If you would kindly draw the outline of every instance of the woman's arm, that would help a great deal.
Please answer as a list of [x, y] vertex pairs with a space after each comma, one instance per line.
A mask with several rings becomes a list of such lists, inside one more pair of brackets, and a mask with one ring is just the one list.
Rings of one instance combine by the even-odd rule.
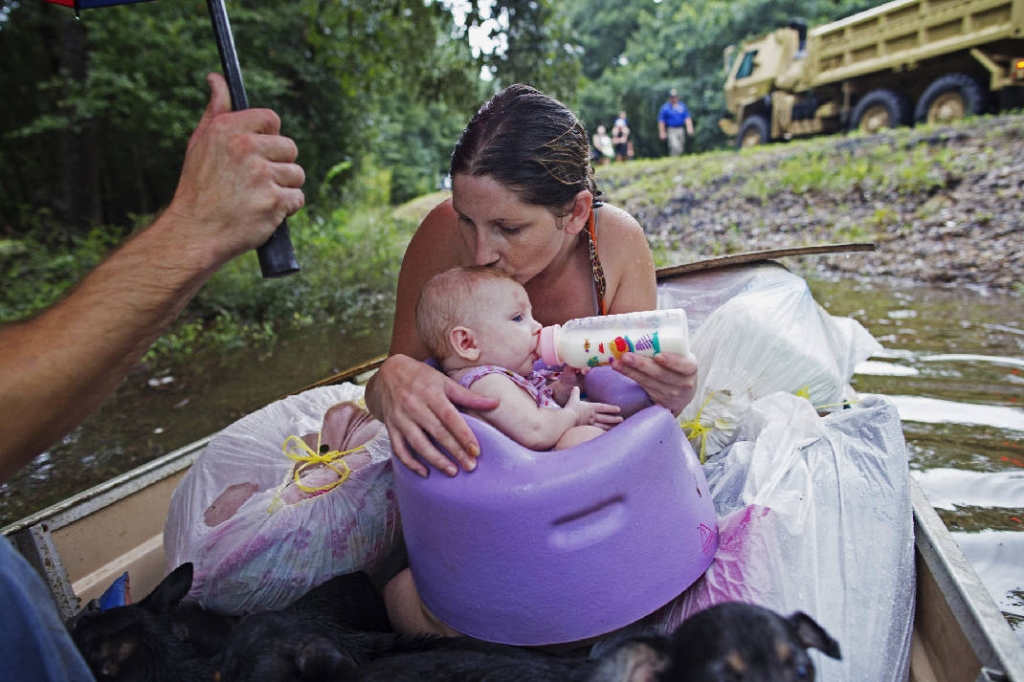
[[455, 405], [477, 410], [493, 409], [498, 401], [482, 397], [422, 362], [429, 354], [416, 333], [415, 309], [419, 294], [427, 280], [436, 273], [464, 263], [462, 242], [458, 234], [457, 218], [447, 199], [433, 209], [415, 233], [406, 251], [400, 271], [389, 357], [367, 385], [366, 402], [370, 412], [387, 426], [394, 453], [403, 464], [421, 475], [427, 475], [427, 468], [411, 454], [414, 450], [431, 465], [451, 476], [457, 475], [458, 467], [435, 446], [434, 440], [445, 448], [466, 471], [473, 470], [480, 445]]

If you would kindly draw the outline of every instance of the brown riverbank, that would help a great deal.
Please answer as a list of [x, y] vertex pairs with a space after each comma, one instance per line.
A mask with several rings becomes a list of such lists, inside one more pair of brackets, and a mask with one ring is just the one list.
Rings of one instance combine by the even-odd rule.
[[793, 266], [805, 273], [816, 271], [824, 277], [886, 278], [919, 283], [977, 286], [1024, 292], [1024, 115], [982, 118], [946, 128], [902, 130], [869, 137], [841, 136], [766, 146], [744, 153], [728, 152], [652, 162], [626, 163], [600, 176], [609, 200], [637, 215], [656, 250], [674, 263], [746, 251], [854, 241], [877, 243], [876, 252], [802, 258]]

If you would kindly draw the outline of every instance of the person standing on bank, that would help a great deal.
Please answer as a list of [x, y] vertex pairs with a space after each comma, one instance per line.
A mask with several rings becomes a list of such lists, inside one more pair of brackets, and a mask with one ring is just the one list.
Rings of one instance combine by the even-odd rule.
[[619, 117], [615, 120], [615, 124], [612, 130], [611, 140], [615, 153], [615, 161], [618, 162], [626, 161], [629, 157], [629, 139], [630, 131], [626, 123], [625, 112], [621, 112]]
[[687, 107], [684, 103], [679, 100], [677, 89], [670, 89], [669, 98], [661, 107], [658, 118], [659, 135], [660, 139], [668, 141], [669, 151], [670, 156], [679, 156], [684, 153], [686, 136], [693, 136], [693, 122]]
[[[395, 456], [413, 471], [427, 476], [428, 465], [454, 477], [460, 467], [470, 472], [475, 466], [480, 446], [457, 406], [480, 412], [495, 408], [499, 402], [464, 387], [424, 362], [431, 353], [417, 336], [414, 310], [419, 293], [431, 276], [455, 266], [495, 266], [523, 284], [533, 304], [533, 315], [541, 325], [562, 324], [571, 318], [649, 310], [656, 308], [656, 280], [653, 259], [641, 225], [625, 211], [602, 202], [590, 160], [591, 141], [577, 117], [564, 104], [528, 86], [516, 84], [495, 95], [470, 121], [451, 155], [452, 196], [436, 206], [423, 221], [408, 246], [399, 276], [394, 323], [389, 356], [367, 386], [366, 402], [370, 412], [387, 426]], [[652, 359], [628, 353], [611, 366], [640, 384], [654, 401], [678, 415], [692, 399], [697, 376], [695, 359], [665, 352]], [[434, 443], [442, 445], [452, 456], [451, 460]], [[425, 462], [413, 456], [415, 450]]]

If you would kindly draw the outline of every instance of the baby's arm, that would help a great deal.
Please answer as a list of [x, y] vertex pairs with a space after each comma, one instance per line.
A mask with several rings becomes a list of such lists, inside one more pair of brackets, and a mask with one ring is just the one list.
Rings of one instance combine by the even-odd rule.
[[579, 400], [579, 389], [575, 388], [564, 409], [541, 408], [527, 391], [517, 385], [508, 377], [496, 373], [486, 375], [474, 382], [471, 389], [482, 395], [500, 399], [499, 407], [489, 411], [474, 412], [474, 415], [490, 423], [517, 442], [533, 450], [546, 450], [552, 448], [566, 431], [574, 426], [590, 424], [606, 429], [621, 421], [617, 415], [619, 407], [598, 403], [587, 403]]

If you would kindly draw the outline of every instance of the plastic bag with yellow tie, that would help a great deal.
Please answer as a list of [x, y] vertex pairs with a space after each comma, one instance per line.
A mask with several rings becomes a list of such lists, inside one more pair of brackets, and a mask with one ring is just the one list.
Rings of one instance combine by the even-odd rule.
[[195, 565], [191, 596], [208, 607], [235, 614], [282, 607], [332, 576], [353, 571], [386, 572], [387, 559], [401, 548], [401, 533], [388, 448], [372, 445], [387, 432], [362, 406], [363, 387], [349, 384], [312, 389], [271, 404], [239, 420], [216, 435], [180, 483], [173, 496], [163, 538], [169, 569], [190, 560]]

